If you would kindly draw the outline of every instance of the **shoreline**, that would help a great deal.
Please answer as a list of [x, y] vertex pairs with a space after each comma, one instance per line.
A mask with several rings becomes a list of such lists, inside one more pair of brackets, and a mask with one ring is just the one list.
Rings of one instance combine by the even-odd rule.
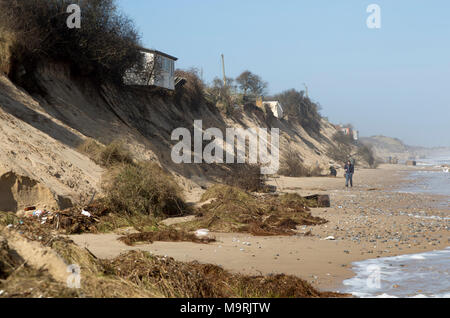
[[[195, 261], [219, 265], [229, 270], [246, 274], [275, 274], [279, 273], [295, 275], [308, 281], [321, 291], [337, 291], [341, 289], [343, 281], [356, 275], [352, 268], [353, 262], [377, 258], [419, 253], [444, 249], [449, 246], [448, 227], [449, 221], [411, 217], [402, 213], [427, 216], [448, 216], [449, 208], [437, 205], [442, 198], [436, 195], [422, 194], [398, 193], [399, 186], [409, 182], [406, 178], [409, 172], [425, 170], [421, 167], [383, 165], [378, 169], [360, 169], [356, 171], [354, 189], [344, 189], [344, 177], [332, 178], [292, 178], [280, 177], [269, 182], [285, 192], [296, 192], [302, 195], [318, 194], [325, 193], [330, 195], [332, 208], [311, 209], [314, 216], [324, 217], [329, 223], [317, 226], [299, 227], [299, 236], [287, 237], [254, 237], [247, 234], [223, 233], [215, 233], [218, 242], [206, 245], [189, 243], [158, 242], [130, 247], [118, 241], [116, 234], [90, 234], [69, 236], [81, 247], [86, 247], [99, 258], [112, 258], [128, 250], [144, 250], [157, 255], [169, 256], [181, 261]], [[330, 241], [322, 239], [333, 235], [336, 240]], [[313, 236], [302, 236], [310, 230]]]
[[[343, 288], [343, 281], [357, 275], [352, 269], [352, 263], [379, 258], [416, 254], [445, 249], [450, 246], [448, 232], [450, 207], [441, 204], [449, 197], [442, 195], [402, 191], [406, 185], [416, 183], [417, 179], [410, 179], [412, 173], [420, 171], [433, 171], [438, 169], [421, 166], [413, 167], [398, 165], [383, 165], [376, 169], [360, 169], [356, 171], [354, 179], [355, 188], [347, 190], [343, 185], [345, 180], [342, 176], [335, 181], [322, 182], [328, 185], [322, 194], [330, 194], [333, 207], [326, 209], [313, 209], [314, 216], [325, 217], [330, 223], [310, 228], [314, 234], [324, 237], [332, 235], [341, 242], [335, 245], [337, 249], [347, 248], [343, 253], [349, 252], [346, 258], [333, 255], [336, 259], [347, 261], [341, 265], [344, 270], [337, 268], [331, 278], [322, 275], [317, 281], [313, 281], [313, 285], [319, 289], [336, 291]], [[320, 187], [311, 189], [311, 185], [316, 185], [319, 180], [309, 180], [302, 178], [303, 189], [295, 191], [303, 195], [309, 195]], [[431, 216], [445, 218], [446, 220], [426, 219]], [[299, 183], [300, 181], [289, 180], [283, 184]]]

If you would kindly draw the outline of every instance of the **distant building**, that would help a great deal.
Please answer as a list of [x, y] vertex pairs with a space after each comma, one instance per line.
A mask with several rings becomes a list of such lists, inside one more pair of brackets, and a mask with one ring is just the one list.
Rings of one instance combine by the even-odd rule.
[[352, 132], [352, 129], [347, 127], [343, 127], [345, 128], [341, 128], [343, 129], [341, 130], [345, 135], [350, 136]]
[[335, 128], [340, 132], [347, 136], [349, 136], [353, 137], [354, 140], [357, 141], [359, 140], [359, 131], [354, 129], [350, 127], [345, 127], [341, 125], [336, 125]]
[[405, 164], [408, 166], [416, 166], [417, 164], [418, 163], [414, 160], [407, 160]]
[[284, 111], [282, 106], [280, 102], [276, 101], [265, 101], [264, 103], [263, 101], [263, 106], [266, 106], [270, 108], [275, 117], [279, 118], [280, 120], [284, 115]]
[[386, 158], [385, 162], [389, 164], [398, 164], [399, 161], [398, 158], [390, 156]]
[[344, 127], [341, 125], [337, 125], [335, 126], [336, 130], [337, 130], [345, 135], [351, 135], [352, 133], [352, 129], [348, 127]]
[[141, 50], [144, 60], [144, 68], [138, 72], [135, 67], [125, 72], [124, 81], [125, 85], [144, 86], [155, 86], [171, 90], [175, 90], [175, 78], [174, 74], [175, 70], [175, 62], [179, 59], [175, 57], [159, 51], [142, 48]]

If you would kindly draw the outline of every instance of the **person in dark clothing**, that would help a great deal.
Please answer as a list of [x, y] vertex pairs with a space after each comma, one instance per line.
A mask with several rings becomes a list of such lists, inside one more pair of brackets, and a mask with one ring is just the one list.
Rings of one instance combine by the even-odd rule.
[[349, 185], [349, 183], [352, 188], [353, 186], [353, 182], [354, 166], [351, 162], [350, 159], [346, 164], [344, 168], [345, 170], [346, 183], [346, 187], [350, 186]]
[[330, 176], [337, 177], [337, 170], [333, 167], [335, 166], [331, 166], [330, 169]]

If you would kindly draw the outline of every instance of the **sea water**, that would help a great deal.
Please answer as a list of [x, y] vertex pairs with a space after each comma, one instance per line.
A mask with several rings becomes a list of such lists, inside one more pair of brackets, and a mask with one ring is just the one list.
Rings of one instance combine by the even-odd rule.
[[408, 178], [416, 181], [410, 184], [409, 184], [402, 189], [406, 192], [419, 193], [438, 194], [450, 197], [450, 172], [446, 172], [447, 168], [441, 167], [446, 165], [450, 166], [450, 158], [439, 158], [435, 159], [425, 159], [419, 162], [418, 161], [418, 166], [431, 167], [437, 168], [435, 170], [419, 171], [412, 172]]
[[[450, 247], [444, 250], [416, 254], [374, 259], [357, 262], [352, 264], [356, 276], [343, 282], [344, 288], [340, 291], [353, 294], [358, 297], [441, 297], [450, 298]], [[445, 172], [443, 168], [436, 171], [420, 171], [414, 172], [409, 176], [417, 181], [410, 184], [401, 191], [416, 193], [438, 194], [444, 196], [443, 205], [448, 207], [450, 203], [450, 172]], [[438, 158], [434, 160], [423, 160], [419, 165], [439, 167], [450, 163], [450, 158]], [[435, 217], [438, 222], [448, 222], [450, 215], [446, 217]], [[411, 215], [411, 217], [421, 217], [418, 215]]]
[[343, 292], [350, 293], [358, 297], [382, 298], [397, 297], [443, 297], [450, 298], [450, 248], [440, 251], [435, 251], [418, 254], [406, 255], [374, 259], [353, 263], [353, 270], [357, 273], [355, 277], [344, 281], [344, 287]]

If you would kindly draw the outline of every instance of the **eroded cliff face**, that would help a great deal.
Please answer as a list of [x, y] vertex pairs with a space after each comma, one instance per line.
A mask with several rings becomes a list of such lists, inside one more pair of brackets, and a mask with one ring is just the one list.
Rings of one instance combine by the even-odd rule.
[[[103, 170], [86, 157], [76, 151], [70, 146], [57, 139], [69, 137], [69, 130], [64, 136], [57, 128], [62, 124], [38, 108], [39, 103], [30, 96], [16, 87], [6, 77], [0, 77], [0, 211], [15, 211], [27, 205], [41, 204], [49, 208], [64, 207], [79, 199], [80, 193], [91, 193], [99, 188], [97, 184]], [[70, 136], [83, 137], [74, 131], [70, 131]]]
[[[85, 78], [73, 78], [67, 65], [55, 63], [46, 63], [39, 66], [33, 76], [38, 93], [29, 94], [4, 76], [0, 76], [0, 177], [6, 181], [1, 184], [2, 193], [0, 210], [14, 210], [29, 204], [34, 200], [45, 202], [50, 207], [61, 207], [96, 192], [101, 193], [100, 182], [103, 169], [88, 158], [75, 150], [86, 138], [93, 138], [104, 144], [117, 140], [123, 141], [138, 160], [153, 160], [172, 171], [185, 188], [190, 189], [206, 180], [214, 168], [203, 165], [175, 164], [171, 159], [171, 148], [177, 142], [171, 141], [171, 134], [174, 129], [182, 127], [192, 130], [194, 120], [202, 120], [204, 129], [214, 127], [225, 131], [226, 127], [251, 128], [280, 128], [280, 156], [290, 147], [300, 152], [306, 165], [318, 164], [327, 169], [329, 159], [324, 155], [326, 147], [331, 143], [331, 136], [336, 132], [333, 126], [324, 120], [321, 136], [312, 137], [302, 127], [273, 117], [256, 108], [246, 107], [238, 118], [226, 118], [216, 108], [207, 102], [194, 103], [187, 100], [141, 88], [122, 88], [112, 85], [98, 85]], [[35, 184], [24, 191], [19, 185], [24, 178]]]

